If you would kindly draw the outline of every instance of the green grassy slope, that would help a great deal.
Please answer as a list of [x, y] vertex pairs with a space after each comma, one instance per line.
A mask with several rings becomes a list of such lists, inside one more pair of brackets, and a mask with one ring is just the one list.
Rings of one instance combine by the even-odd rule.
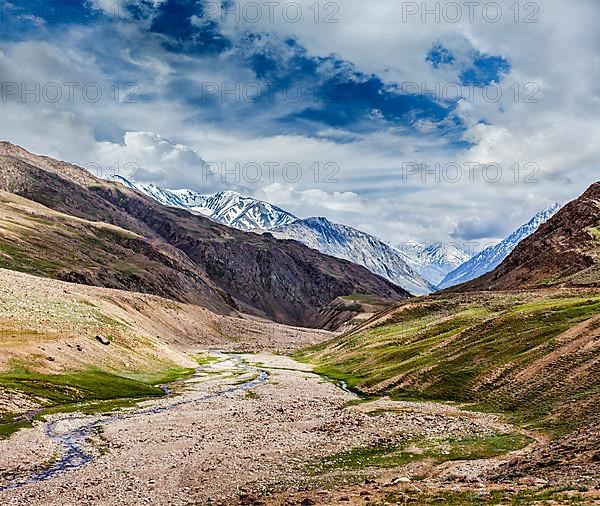
[[300, 353], [297, 358], [316, 364], [318, 372], [346, 381], [352, 387], [369, 393], [390, 394], [396, 398], [413, 398], [474, 403], [478, 409], [508, 412], [518, 421], [561, 433], [598, 416], [600, 389], [600, 336], [600, 294], [596, 291], [553, 292], [474, 294], [435, 296], [408, 303], [375, 319], [357, 331]]
[[93, 368], [84, 371], [50, 375], [37, 373], [25, 368], [17, 368], [0, 375], [0, 389], [10, 392], [17, 392], [21, 395], [35, 399], [44, 405], [36, 415], [26, 417], [0, 411], [0, 439], [8, 437], [20, 429], [30, 426], [33, 419], [52, 413], [76, 411], [86, 413], [103, 412], [130, 405], [147, 398], [163, 396], [165, 392], [158, 386], [192, 375], [194, 369], [178, 368], [166, 369], [151, 375], [142, 375], [118, 374]]

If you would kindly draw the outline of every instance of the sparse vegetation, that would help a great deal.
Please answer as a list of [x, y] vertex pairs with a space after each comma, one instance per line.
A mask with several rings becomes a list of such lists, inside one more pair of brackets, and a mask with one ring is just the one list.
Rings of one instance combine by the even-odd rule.
[[203, 353], [200, 353], [192, 355], [193, 359], [199, 364], [197, 365], [206, 365], [220, 361], [219, 357], [208, 355], [210, 354]]
[[371, 468], [393, 468], [408, 464], [419, 460], [430, 459], [438, 463], [457, 460], [468, 460], [488, 458], [504, 454], [522, 448], [528, 444], [530, 440], [522, 435], [514, 434], [494, 434], [486, 437], [472, 437], [461, 439], [428, 440], [415, 438], [407, 440], [399, 444], [384, 444], [358, 448], [323, 458], [309, 465], [309, 472], [313, 474], [319, 474], [337, 471], [353, 471]]
[[518, 506], [532, 504], [589, 504], [583, 495], [569, 487], [554, 487], [552, 488], [542, 488], [530, 490], [516, 490], [495, 489], [487, 491], [451, 491], [421, 492], [408, 491], [404, 492], [393, 492], [386, 494], [384, 502], [377, 502], [371, 503], [378, 506], [384, 504], [403, 504], [407, 502], [422, 505], [462, 506], [467, 505], [493, 505], [502, 504]]
[[[474, 409], [509, 413], [515, 421], [559, 434], [572, 429], [581, 420], [582, 412], [577, 406], [585, 406], [587, 418], [595, 415], [593, 398], [598, 395], [600, 384], [598, 374], [586, 374], [577, 380], [573, 379], [573, 370], [586, 371], [585, 365], [590, 364], [593, 370], [594, 347], [569, 345], [571, 339], [593, 340], [593, 331], [600, 327], [592, 318], [600, 314], [600, 296], [597, 292], [569, 291], [565, 293], [550, 292], [539, 294], [515, 293], [436, 296], [410, 303], [364, 328], [298, 354], [296, 358], [316, 364], [316, 372], [337, 380], [344, 380], [350, 387], [372, 394], [387, 394], [396, 399], [472, 403]], [[561, 403], [571, 403], [571, 410], [564, 416], [556, 416], [554, 412]], [[577, 332], [576, 327], [588, 320], [591, 328]], [[570, 330], [574, 333], [568, 340], [558, 340], [559, 336]]]
[[[110, 411], [118, 408], [131, 406], [141, 400], [164, 395], [164, 391], [156, 385], [169, 383], [188, 376], [193, 373], [194, 369], [169, 369], [152, 373], [142, 373], [122, 375], [94, 369], [59, 375], [40, 374], [24, 368], [19, 368], [7, 373], [0, 374], [0, 387], [9, 391], [17, 391], [30, 397], [44, 401], [44, 406], [36, 416], [64, 412], [96, 413]], [[29, 421], [8, 416], [0, 422], [0, 438], [4, 438], [23, 428], [31, 425]]]

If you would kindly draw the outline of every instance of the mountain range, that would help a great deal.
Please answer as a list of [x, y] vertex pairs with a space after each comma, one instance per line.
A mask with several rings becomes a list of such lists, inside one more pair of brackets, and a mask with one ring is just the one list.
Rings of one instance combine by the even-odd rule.
[[294, 240], [320, 252], [358, 264], [400, 286], [414, 295], [422, 295], [470, 281], [495, 269], [515, 248], [520, 242], [534, 232], [561, 208], [558, 203], [538, 213], [528, 222], [497, 244], [490, 246], [473, 256], [456, 244], [440, 242], [428, 245], [412, 241], [395, 248], [374, 236], [348, 226], [332, 222], [325, 217], [313, 217], [302, 219], [287, 211], [272, 204], [228, 190], [211, 195], [204, 195], [192, 190], [170, 190], [147, 184], [132, 181], [120, 176], [110, 176], [112, 180], [143, 193], [164, 205], [186, 209], [210, 218], [218, 222], [239, 230], [263, 233], [267, 231], [277, 238]]
[[222, 191], [212, 195], [204, 195], [192, 190], [167, 190], [151, 184], [138, 183], [116, 175], [108, 179], [120, 182], [129, 188], [139, 191], [165, 205], [187, 209], [239, 230], [263, 233], [267, 231], [277, 238], [295, 240], [322, 253], [347, 260], [362, 266], [400, 286], [414, 295], [425, 295], [435, 290], [435, 286], [445, 275], [470, 257], [456, 246], [439, 243], [429, 246], [414, 243], [406, 250], [394, 247], [374, 236], [348, 226], [332, 222], [323, 216], [300, 219], [291, 213], [269, 203], [230, 191]]
[[437, 242], [429, 245], [412, 241], [397, 248], [403, 253], [408, 264], [423, 277], [436, 287], [443, 279], [447, 274], [466, 262], [470, 259], [472, 255], [464, 251], [459, 244]]
[[375, 273], [397, 284], [414, 295], [423, 295], [433, 292], [436, 288], [408, 264], [408, 259], [399, 251], [373, 236], [348, 226], [334, 223], [323, 217], [317, 217], [296, 221], [290, 224], [274, 228], [269, 231], [273, 236], [279, 239], [289, 239], [297, 241], [311, 248], [332, 256], [345, 259], [363, 266]]
[[408, 292], [358, 265], [322, 254], [293, 241], [280, 241], [268, 235], [250, 234], [223, 225], [187, 210], [162, 205], [154, 200], [117, 182], [105, 181], [74, 165], [33, 154], [9, 143], [0, 143], [0, 190], [4, 191], [0, 203], [7, 217], [0, 228], [0, 267], [77, 283], [153, 294], [203, 306], [223, 315], [239, 311], [265, 317], [281, 323], [320, 327], [319, 312], [339, 297], [361, 294], [397, 301], [409, 297]]
[[522, 241], [532, 234], [544, 223], [554, 216], [560, 210], [560, 205], [557, 203], [552, 206], [538, 213], [528, 222], [509, 235], [506, 239], [495, 245], [487, 247], [457, 268], [446, 275], [446, 276], [438, 286], [439, 289], [443, 289], [473, 280], [493, 270], [504, 261], [517, 246]]

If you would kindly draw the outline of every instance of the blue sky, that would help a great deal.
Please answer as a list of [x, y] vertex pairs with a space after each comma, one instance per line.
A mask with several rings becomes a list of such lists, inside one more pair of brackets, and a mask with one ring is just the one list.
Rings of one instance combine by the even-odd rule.
[[271, 11], [262, 2], [189, 0], [81, 0], [13, 3], [0, 0], [0, 67], [3, 117], [0, 136], [36, 151], [79, 163], [103, 172], [115, 171], [172, 188], [189, 187], [206, 193], [231, 188], [268, 200], [301, 216], [322, 215], [376, 234], [390, 242], [447, 240], [488, 243], [502, 237], [546, 205], [574, 197], [598, 177], [598, 36], [595, 27], [599, 8], [593, 1], [577, 0], [566, 6], [557, 0], [545, 2], [536, 9], [504, 2], [501, 16], [491, 11], [465, 12], [455, 21], [456, 11], [442, 10], [439, 15], [407, 14], [403, 3], [385, 0], [370, 3], [348, 0], [343, 3], [283, 2]]

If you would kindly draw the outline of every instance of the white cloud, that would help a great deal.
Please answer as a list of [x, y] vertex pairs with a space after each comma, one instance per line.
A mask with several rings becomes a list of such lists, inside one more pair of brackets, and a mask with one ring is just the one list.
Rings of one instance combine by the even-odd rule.
[[169, 188], [192, 188], [209, 190], [205, 173], [204, 162], [200, 154], [190, 147], [172, 142], [155, 133], [147, 132], [126, 132], [123, 143], [104, 142], [98, 143], [98, 161], [109, 160], [112, 166], [102, 165], [107, 172], [114, 170], [122, 175], [132, 177], [142, 182], [153, 182], [161, 186]]
[[328, 192], [318, 189], [299, 190], [291, 186], [286, 186], [279, 183], [274, 183], [263, 187], [256, 193], [256, 197], [274, 203], [279, 203], [297, 215], [304, 217], [315, 216], [337, 217], [349, 214], [359, 214], [368, 208], [368, 203], [357, 194], [353, 192], [342, 192], [336, 191]]
[[[51, 41], [0, 42], [0, 73], [4, 82], [95, 82], [101, 84], [105, 98], [97, 104], [78, 99], [71, 103], [23, 102], [12, 97], [2, 103], [0, 136], [38, 152], [80, 163], [97, 163], [106, 168], [131, 162], [140, 166], [139, 177], [172, 187], [189, 186], [204, 192], [221, 189], [228, 185], [270, 200], [302, 216], [321, 214], [375, 234], [395, 244], [413, 239], [429, 242], [468, 230], [462, 235], [501, 235], [528, 220], [530, 216], [550, 203], [573, 198], [600, 176], [600, 88], [600, 36], [596, 27], [600, 6], [592, 0], [540, 2], [539, 24], [515, 23], [507, 9], [497, 25], [480, 20], [475, 23], [401, 23], [403, 1], [385, 0], [373, 3], [356, 0], [340, 2], [339, 24], [314, 23], [308, 8], [314, 1], [302, 0], [304, 15], [298, 24], [264, 18], [258, 28], [297, 38], [314, 55], [338, 54], [365, 72], [375, 72], [389, 82], [447, 82], [456, 78], [455, 71], [435, 71], [424, 59], [435, 40], [456, 41], [466, 37], [478, 50], [507, 57], [513, 70], [502, 86], [503, 99], [495, 104], [478, 97], [460, 104], [459, 114], [467, 126], [466, 138], [476, 144], [473, 148], [445, 150], [443, 139], [381, 131], [347, 142], [347, 132], [329, 128], [312, 137], [301, 135], [268, 135], [260, 131], [261, 123], [273, 119], [252, 107], [241, 108], [224, 121], [204, 104], [189, 105], [182, 101], [181, 82], [196, 90], [205, 81], [221, 82], [247, 75], [210, 60], [198, 61], [189, 56], [169, 55], [132, 23], [115, 26], [115, 40], [102, 39], [102, 49], [92, 48], [89, 41], [105, 35], [96, 27], [69, 26]], [[404, 181], [402, 168], [405, 161], [432, 164], [436, 162], [498, 162], [507, 175], [514, 163], [535, 162], [540, 168], [535, 185], [507, 180], [494, 184], [464, 178], [455, 183], [420, 179], [420, 173]], [[254, 162], [299, 163], [304, 177], [293, 183], [280, 176], [255, 181], [206, 179], [202, 173], [203, 161], [225, 163], [229, 168]], [[116, 82], [133, 81], [139, 85], [139, 103], [125, 104], [112, 101], [110, 86]], [[311, 166], [331, 162], [338, 164], [337, 184], [312, 176]], [[513, 85], [537, 82], [537, 104], [514, 99]], [[109, 12], [115, 1], [94, 0], [96, 6]], [[257, 25], [230, 24], [228, 30], [238, 32]], [[421, 130], [432, 130], [425, 122]]]

